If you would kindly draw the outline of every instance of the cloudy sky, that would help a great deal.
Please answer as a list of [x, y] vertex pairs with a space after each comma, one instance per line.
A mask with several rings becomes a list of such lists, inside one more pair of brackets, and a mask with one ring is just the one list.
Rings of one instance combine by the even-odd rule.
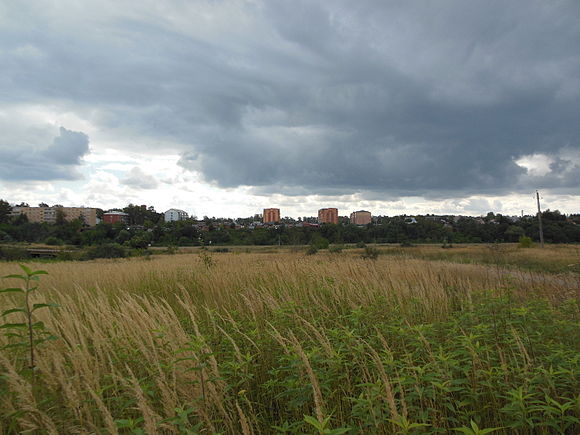
[[107, 209], [132, 203], [154, 205], [158, 211], [176, 206], [198, 216], [250, 216], [268, 206], [279, 206], [285, 216], [315, 215], [319, 207], [338, 206], [341, 216], [361, 207], [379, 215], [430, 213], [482, 214], [491, 211], [509, 214], [534, 213], [533, 191], [540, 188], [545, 206], [569, 213], [580, 211], [580, 3], [576, 0], [476, 1], [454, 0], [423, 1], [205, 0], [74, 1], [70, 0], [22, 1], [0, 0], [0, 198], [15, 202], [95, 206]]

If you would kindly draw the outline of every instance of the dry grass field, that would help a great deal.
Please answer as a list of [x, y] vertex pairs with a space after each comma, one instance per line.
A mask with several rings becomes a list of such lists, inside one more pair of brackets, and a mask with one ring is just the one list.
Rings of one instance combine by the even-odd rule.
[[[33, 313], [57, 339], [38, 344], [34, 371], [29, 370], [26, 348], [10, 347], [0, 350], [0, 433], [193, 433], [262, 434], [279, 433], [364, 434], [387, 433], [447, 433], [455, 429], [475, 434], [494, 427], [497, 433], [578, 433], [580, 429], [580, 275], [573, 265], [580, 262], [577, 247], [552, 247], [545, 249], [489, 248], [484, 246], [451, 249], [382, 247], [378, 260], [362, 260], [359, 249], [306, 256], [303, 252], [195, 253], [115, 260], [27, 264], [34, 269], [45, 269], [32, 302], [56, 302], [60, 307], [40, 309]], [[19, 293], [0, 294], [2, 312], [21, 305]], [[0, 276], [19, 273], [18, 263], [0, 263]], [[23, 322], [21, 311], [4, 315], [2, 322]], [[12, 345], [20, 338], [1, 335], [0, 346]], [[13, 279], [2, 279], [0, 288], [21, 285]]]

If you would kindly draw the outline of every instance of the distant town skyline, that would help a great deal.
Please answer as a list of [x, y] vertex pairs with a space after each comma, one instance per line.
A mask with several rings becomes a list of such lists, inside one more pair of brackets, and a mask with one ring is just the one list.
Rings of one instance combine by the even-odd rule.
[[318, 209], [337, 207], [344, 216], [355, 210], [369, 210], [378, 215], [450, 214], [481, 215], [490, 211], [508, 215], [535, 214], [534, 191], [541, 190], [544, 208], [569, 213], [580, 212], [580, 27], [580, 6], [576, 0], [490, 3], [449, 0], [430, 2], [268, 1], [100, 1], [59, 0], [39, 7], [32, 2], [0, 2], [0, 198], [8, 201], [111, 208], [134, 204], [153, 204], [157, 210], [181, 209], [198, 216], [249, 216], [268, 207], [280, 208], [284, 217], [315, 216]]

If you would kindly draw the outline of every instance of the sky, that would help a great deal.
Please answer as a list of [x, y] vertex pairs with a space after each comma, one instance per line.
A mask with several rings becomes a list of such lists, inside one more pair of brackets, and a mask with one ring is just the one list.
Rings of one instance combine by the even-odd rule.
[[416, 214], [534, 214], [536, 189], [540, 189], [543, 207], [568, 213], [580, 213], [580, 3], [576, 0], [476, 1], [454, 0], [422, 1], [198, 0], [44, 0], [36, 2], [0, 1], [0, 198], [8, 201], [108, 208], [122, 207], [130, 203], [152, 205], [159, 211], [177, 207], [195, 216], [238, 217], [255, 215], [267, 207], [280, 207], [282, 216], [314, 216], [321, 207], [338, 207], [340, 216], [362, 208], [381, 215]]

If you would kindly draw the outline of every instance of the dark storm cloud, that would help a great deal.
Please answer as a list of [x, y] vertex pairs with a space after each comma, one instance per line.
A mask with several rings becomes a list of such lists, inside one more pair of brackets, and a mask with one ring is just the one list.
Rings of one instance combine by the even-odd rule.
[[87, 135], [81, 132], [71, 131], [61, 127], [57, 136], [49, 139], [50, 129], [40, 129], [36, 132], [22, 130], [23, 125], [12, 131], [4, 130], [5, 134], [0, 140], [0, 178], [7, 181], [34, 180], [48, 181], [53, 180], [71, 180], [81, 178], [77, 170], [81, 163], [82, 157], [89, 153], [89, 140]]
[[555, 163], [552, 172], [543, 177], [532, 176], [514, 162], [522, 156], [541, 153], [560, 159], [560, 150], [580, 148], [580, 54], [580, 7], [576, 1], [476, 2], [455, 1], [431, 2], [328, 2], [294, 1], [189, 3], [160, 6], [154, 2], [123, 7], [114, 2], [114, 15], [106, 14], [107, 7], [66, 7], [59, 3], [47, 11], [27, 10], [21, 5], [6, 7], [7, 27], [0, 35], [4, 49], [0, 54], [4, 67], [0, 74], [1, 98], [8, 103], [51, 103], [81, 113], [110, 134], [135, 139], [157, 151], [160, 142], [181, 153], [180, 166], [198, 171], [208, 180], [224, 187], [251, 185], [264, 192], [370, 191], [389, 192], [394, 195], [445, 195], [529, 190], [529, 181], [554, 188], [580, 186], [577, 160], [567, 164], [564, 176], [556, 174], [564, 163]]

